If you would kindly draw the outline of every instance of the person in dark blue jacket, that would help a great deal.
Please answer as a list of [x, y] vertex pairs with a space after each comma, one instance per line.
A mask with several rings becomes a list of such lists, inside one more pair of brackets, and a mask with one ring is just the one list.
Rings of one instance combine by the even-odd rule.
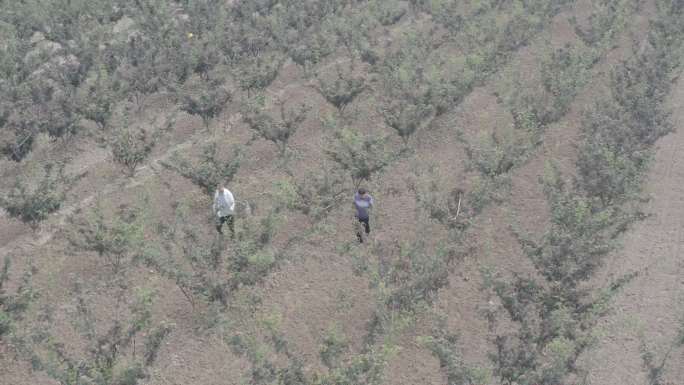
[[[363, 188], [359, 188], [357, 192], [354, 196], [354, 205], [357, 211], [356, 216], [359, 222], [364, 225], [366, 235], [370, 234], [370, 230], [369, 217], [370, 211], [374, 204], [372, 196]], [[363, 238], [361, 233], [357, 231], [357, 236], [360, 242], [363, 243]]]

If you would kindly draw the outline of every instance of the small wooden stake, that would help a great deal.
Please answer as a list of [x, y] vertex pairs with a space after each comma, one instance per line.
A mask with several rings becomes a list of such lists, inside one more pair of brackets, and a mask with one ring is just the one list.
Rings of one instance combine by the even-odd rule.
[[461, 195], [459, 191], [459, 196], [457, 208], [457, 212], [455, 218], [458, 218], [459, 212], [460, 214], [461, 200]]

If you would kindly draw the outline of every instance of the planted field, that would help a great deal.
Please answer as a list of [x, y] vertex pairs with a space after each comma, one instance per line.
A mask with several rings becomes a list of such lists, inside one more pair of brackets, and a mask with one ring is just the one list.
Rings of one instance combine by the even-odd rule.
[[[684, 58], [684, 3], [680, 0], [438, 0], [300, 1], [60, 0], [0, 1], [0, 384], [127, 385], [160, 384], [451, 385], [684, 384], [684, 264], [681, 255], [684, 204], [681, 167], [684, 84], [679, 80]], [[232, 220], [218, 233], [215, 194], [221, 184], [231, 191], [236, 201]], [[373, 197], [368, 235], [355, 217], [354, 195], [362, 187]]]

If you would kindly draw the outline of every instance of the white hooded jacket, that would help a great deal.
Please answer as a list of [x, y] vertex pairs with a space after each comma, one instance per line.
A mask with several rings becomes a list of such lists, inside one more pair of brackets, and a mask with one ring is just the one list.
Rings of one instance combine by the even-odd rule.
[[234, 214], [235, 204], [234, 198], [231, 192], [227, 189], [223, 189], [221, 193], [217, 190], [214, 196], [213, 210], [218, 217], [223, 217], [228, 216]]

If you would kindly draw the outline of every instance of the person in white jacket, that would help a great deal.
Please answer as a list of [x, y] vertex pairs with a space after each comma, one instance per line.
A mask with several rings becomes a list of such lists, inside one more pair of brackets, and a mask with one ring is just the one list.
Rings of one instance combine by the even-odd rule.
[[218, 219], [217, 230], [221, 234], [223, 224], [227, 222], [232, 236], [235, 234], [234, 227], [234, 218], [233, 218], [235, 206], [234, 198], [231, 192], [223, 185], [219, 185], [214, 195], [213, 210]]

